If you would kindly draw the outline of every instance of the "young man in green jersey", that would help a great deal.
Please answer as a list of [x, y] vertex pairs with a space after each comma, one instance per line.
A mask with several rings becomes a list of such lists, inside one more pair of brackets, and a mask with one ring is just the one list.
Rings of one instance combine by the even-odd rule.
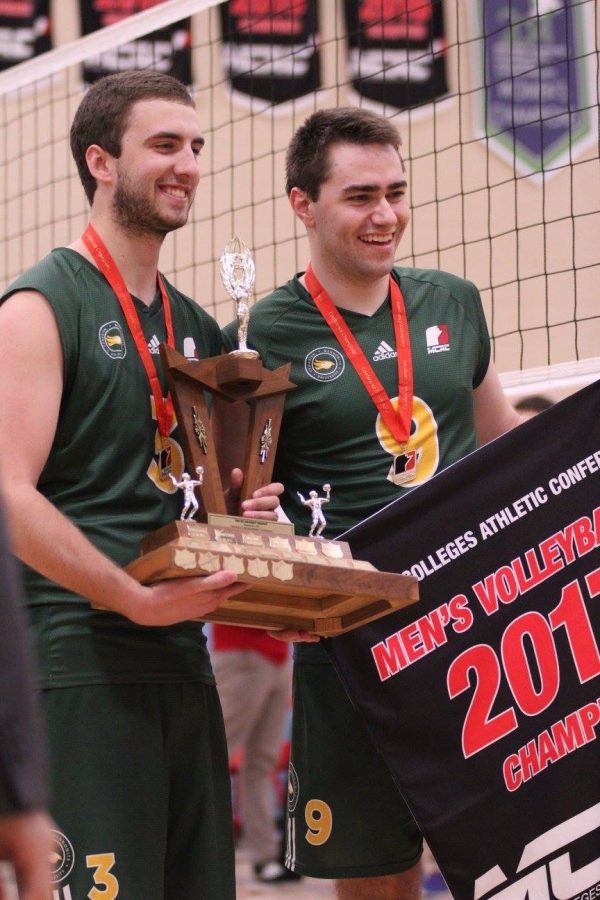
[[[185, 87], [173, 78], [151, 71], [110, 76], [94, 84], [81, 102], [71, 127], [71, 146], [91, 208], [89, 226], [69, 248], [59, 248], [18, 279], [1, 298], [0, 325], [8, 340], [0, 373], [0, 445], [15, 552], [23, 560], [30, 613], [37, 644], [50, 748], [52, 813], [57, 825], [53, 896], [60, 899], [91, 897], [166, 900], [207, 897], [231, 900], [235, 894], [229, 778], [223, 721], [200, 619], [243, 588], [228, 571], [145, 586], [134, 581], [122, 567], [137, 556], [142, 536], [179, 516], [180, 500], [171, 476], [180, 482], [184, 467], [180, 438], [156, 348], [164, 340], [189, 357], [217, 355], [221, 348], [220, 328], [199, 306], [176, 290], [157, 270], [163, 237], [185, 224], [199, 179], [198, 157], [204, 144], [193, 101]], [[272, 518], [281, 486], [268, 485], [243, 504], [241, 514]]]
[[[307, 533], [311, 521], [298, 497], [306, 490], [332, 484], [324, 536], [333, 538], [475, 448], [510, 429], [521, 421], [504, 395], [490, 356], [490, 342], [478, 290], [469, 281], [441, 272], [393, 266], [397, 248], [409, 221], [406, 171], [399, 151], [400, 137], [392, 121], [362, 109], [342, 108], [317, 111], [296, 132], [287, 151], [287, 189], [293, 212], [306, 228], [310, 252], [309, 268], [254, 306], [247, 340], [270, 369], [292, 360], [290, 379], [298, 386], [286, 399], [275, 472], [285, 485], [282, 507], [300, 532]], [[294, 709], [288, 810], [288, 866], [303, 874], [336, 880], [337, 895], [345, 900], [414, 900], [420, 893], [421, 835], [319, 643], [296, 643], [294, 673]], [[230, 325], [224, 338], [233, 345], [234, 332]]]

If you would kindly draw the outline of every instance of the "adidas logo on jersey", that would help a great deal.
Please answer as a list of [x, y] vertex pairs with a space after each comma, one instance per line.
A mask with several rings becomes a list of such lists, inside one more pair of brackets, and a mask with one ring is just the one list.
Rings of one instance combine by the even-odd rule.
[[156, 335], [153, 335], [148, 344], [148, 349], [151, 354], [158, 355], [159, 353], [160, 343]]
[[377, 362], [386, 359], [393, 358], [397, 358], [397, 353], [386, 341], [382, 341], [376, 350], [373, 356], [373, 361]]

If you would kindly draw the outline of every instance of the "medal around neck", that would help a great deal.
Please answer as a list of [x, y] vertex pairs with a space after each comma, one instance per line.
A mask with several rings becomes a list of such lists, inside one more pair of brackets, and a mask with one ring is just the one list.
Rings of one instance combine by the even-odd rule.
[[[182, 517], [148, 535], [141, 543], [141, 555], [126, 568], [130, 574], [143, 583], [212, 573], [222, 569], [233, 571], [249, 589], [225, 602], [205, 620], [272, 630], [291, 628], [326, 636], [337, 635], [418, 600], [418, 582], [411, 576], [378, 572], [370, 563], [353, 560], [347, 543], [322, 539], [326, 522], [320, 507], [330, 499], [331, 485], [324, 485], [325, 499], [312, 489], [305, 503], [310, 509], [313, 522], [309, 536], [297, 536], [289, 522], [269, 522], [230, 514], [226, 487], [234, 464], [245, 472], [240, 501], [250, 497], [256, 489], [271, 482], [286, 392], [296, 387], [289, 380], [291, 363], [272, 371], [264, 368], [258, 354], [246, 347], [248, 323], [246, 305], [254, 278], [254, 264], [241, 240], [229, 243], [220, 261], [225, 287], [237, 302], [239, 348], [232, 353], [193, 362], [164, 343], [159, 350], [177, 417], [187, 472], [196, 472], [199, 479], [184, 478], [184, 473], [167, 472], [175, 490], [183, 491]], [[206, 393], [211, 395], [210, 413], [206, 401]]]

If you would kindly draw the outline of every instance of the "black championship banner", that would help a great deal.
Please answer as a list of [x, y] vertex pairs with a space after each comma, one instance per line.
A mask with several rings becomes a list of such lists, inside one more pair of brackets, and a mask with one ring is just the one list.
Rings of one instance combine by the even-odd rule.
[[445, 33], [441, 0], [344, 0], [348, 35], [350, 77], [355, 91], [362, 97], [400, 109], [408, 109], [431, 102], [447, 93]]
[[225, 70], [233, 92], [244, 98], [261, 101], [266, 105], [274, 105], [294, 101], [320, 88], [320, 71], [317, 41], [317, 0], [230, 0], [220, 4], [223, 48]]
[[[137, 69], [151, 69], [172, 75], [187, 85], [192, 84], [191, 61], [191, 23], [189, 19], [184, 19], [144, 36], [87, 59], [83, 64], [84, 81], [89, 84], [108, 74]], [[82, 34], [86, 35], [150, 8], [162, 4], [163, 0], [79, 0]]]
[[12, 66], [30, 59], [51, 49], [49, 0], [0, 0], [0, 70], [4, 70]]
[[420, 581], [420, 602], [325, 643], [328, 651], [425, 836], [455, 899], [560, 900], [600, 898], [600, 552], [600, 380], [454, 465], [345, 534], [355, 557], [367, 559], [381, 569], [413, 573]]

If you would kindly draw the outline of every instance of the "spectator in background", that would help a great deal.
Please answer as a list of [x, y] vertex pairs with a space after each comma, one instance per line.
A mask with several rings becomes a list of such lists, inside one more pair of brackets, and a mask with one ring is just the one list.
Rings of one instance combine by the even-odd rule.
[[523, 418], [530, 418], [544, 411], [554, 405], [554, 401], [543, 395], [529, 395], [522, 398], [514, 404], [515, 409], [521, 414]]
[[[31, 662], [21, 590], [17, 578], [16, 568], [9, 552], [3, 518], [0, 509], [0, 860], [9, 861], [13, 866], [21, 900], [47, 900], [50, 894], [50, 855], [53, 835], [45, 808], [47, 797], [42, 734], [38, 709], [35, 701]], [[0, 896], [4, 895], [0, 876]]]
[[282, 835], [277, 833], [275, 822], [278, 813], [274, 777], [283, 742], [290, 697], [290, 671], [288, 645], [271, 637], [266, 631], [260, 629], [214, 624], [211, 656], [224, 716], [227, 741], [230, 758], [241, 748], [243, 754], [240, 771], [241, 814], [245, 839], [256, 879], [265, 883], [275, 883], [300, 878], [283, 865]]

